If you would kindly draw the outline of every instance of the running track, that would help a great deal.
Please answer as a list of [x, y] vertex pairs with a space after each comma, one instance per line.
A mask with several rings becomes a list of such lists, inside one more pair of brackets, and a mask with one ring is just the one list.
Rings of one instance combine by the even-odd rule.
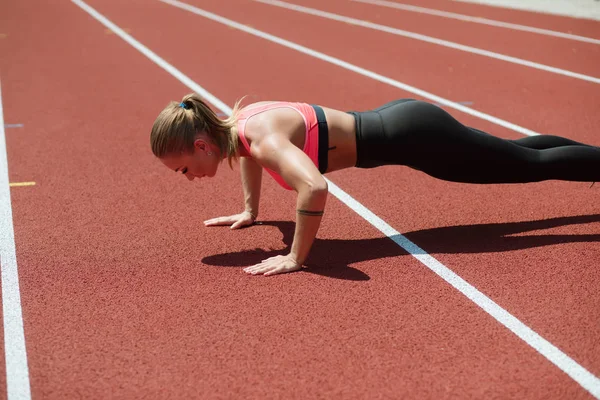
[[[581, 183], [550, 182], [510, 186], [475, 186], [443, 182], [404, 168], [339, 171], [326, 178], [402, 235], [389, 237], [348, 205], [338, 191], [330, 196], [322, 226], [305, 271], [268, 278], [247, 276], [241, 268], [286, 250], [293, 238], [295, 197], [264, 174], [259, 226], [238, 231], [202, 227], [203, 219], [238, 212], [243, 203], [239, 172], [224, 165], [215, 180], [191, 183], [166, 169], [150, 155], [148, 135], [155, 116], [170, 99], [177, 100], [192, 90], [72, 1], [25, 0], [0, 4], [0, 80], [9, 183], [36, 182], [33, 186], [0, 187], [12, 212], [13, 243], [8, 218], [2, 224], [4, 352], [0, 382], [5, 399], [322, 398], [462, 398], [588, 399], [600, 397], [600, 228], [599, 187]], [[348, 109], [368, 109], [400, 97], [423, 98], [423, 91], [537, 133], [557, 134], [600, 146], [600, 84], [250, 0], [188, 0], [188, 4], [407, 85], [401, 88], [160, 1], [88, 0], [89, 5], [199, 86], [230, 107], [239, 96], [248, 95], [247, 101], [292, 99]], [[341, 0], [295, 0], [297, 4], [599, 78], [600, 50], [598, 45]], [[600, 39], [600, 23], [440, 0], [427, 0], [412, 4]], [[477, 303], [427, 266], [447, 267], [527, 329], [524, 339]], [[445, 104], [447, 109], [465, 123], [509, 139], [524, 134]], [[6, 262], [11, 243], [15, 244], [20, 298], [6, 280], [14, 263]], [[18, 311], [22, 311], [26, 355], [18, 352]], [[555, 348], [554, 362], [531, 344], [540, 340]], [[406, 239], [420, 247], [411, 254], [396, 243]]]

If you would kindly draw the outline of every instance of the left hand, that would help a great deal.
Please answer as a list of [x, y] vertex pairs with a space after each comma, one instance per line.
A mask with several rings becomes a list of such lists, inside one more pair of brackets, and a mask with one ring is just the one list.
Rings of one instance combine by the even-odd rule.
[[290, 254], [284, 256], [280, 255], [269, 258], [256, 265], [244, 268], [244, 272], [254, 275], [259, 274], [263, 274], [266, 276], [300, 270], [303, 266], [295, 260]]

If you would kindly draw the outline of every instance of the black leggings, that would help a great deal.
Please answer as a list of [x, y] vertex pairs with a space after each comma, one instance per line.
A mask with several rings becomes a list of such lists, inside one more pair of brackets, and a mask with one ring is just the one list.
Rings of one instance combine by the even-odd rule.
[[410, 99], [401, 99], [386, 104], [374, 110], [362, 112], [348, 111], [356, 117], [357, 153], [357, 168], [372, 168], [387, 165], [405, 165], [439, 179], [465, 183], [522, 183], [555, 180], [590, 182], [600, 181], [600, 147], [583, 144], [563, 137], [547, 135], [532, 136], [514, 140], [503, 139], [462, 124], [440, 107], [426, 102]]

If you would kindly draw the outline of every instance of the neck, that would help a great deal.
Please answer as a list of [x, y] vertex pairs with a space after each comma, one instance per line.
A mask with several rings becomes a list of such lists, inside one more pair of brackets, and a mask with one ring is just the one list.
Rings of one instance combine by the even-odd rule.
[[236, 125], [234, 125], [234, 126], [230, 128], [229, 133], [230, 137], [235, 140], [236, 140], [238, 145], [237, 148], [238, 149], [236, 155], [239, 157], [250, 157], [250, 155], [243, 143], [238, 134], [238, 130]]

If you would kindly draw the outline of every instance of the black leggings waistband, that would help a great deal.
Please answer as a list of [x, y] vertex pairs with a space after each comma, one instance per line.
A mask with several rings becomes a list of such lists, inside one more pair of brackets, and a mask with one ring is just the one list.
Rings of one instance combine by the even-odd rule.
[[317, 117], [318, 125], [319, 138], [318, 157], [318, 164], [319, 171], [323, 174], [327, 171], [328, 165], [328, 150], [329, 144], [328, 135], [329, 137], [328, 127], [324, 111], [320, 106], [315, 105], [311, 105], [315, 111]]

